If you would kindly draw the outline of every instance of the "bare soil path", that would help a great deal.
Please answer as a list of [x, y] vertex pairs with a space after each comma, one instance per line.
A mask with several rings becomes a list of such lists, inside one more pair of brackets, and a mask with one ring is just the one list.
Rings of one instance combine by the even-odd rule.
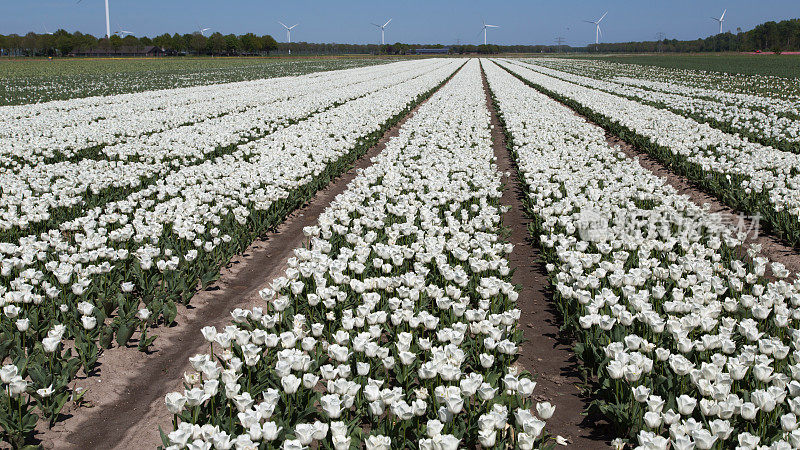
[[217, 282], [194, 296], [189, 307], [179, 310], [179, 323], [172, 327], [161, 327], [153, 332], [159, 335], [149, 356], [139, 352], [136, 347], [106, 349], [99, 361], [97, 375], [79, 380], [77, 385], [88, 389], [85, 398], [90, 407], [73, 407], [66, 411], [67, 418], [56, 424], [52, 430], [42, 429], [37, 437], [45, 448], [66, 449], [135, 449], [154, 448], [161, 444], [158, 427], [170, 432], [172, 416], [163, 404], [166, 393], [182, 389], [183, 373], [192, 370], [188, 359], [207, 348], [200, 331], [205, 326], [225, 327], [231, 320], [230, 312], [237, 308], [252, 308], [262, 302], [258, 292], [287, 269], [286, 262], [296, 248], [307, 242], [302, 228], [316, 224], [319, 216], [336, 196], [342, 193], [359, 172], [372, 164], [371, 159], [382, 151], [390, 138], [398, 135], [399, 129], [424, 102], [422, 102], [402, 120], [386, 132], [378, 143], [356, 162], [352, 168], [316, 194], [307, 204], [295, 211], [272, 232], [251, 244], [244, 254], [234, 257]]
[[579, 363], [572, 351], [573, 342], [561, 334], [559, 327], [561, 322], [548, 291], [548, 280], [538, 247], [532, 242], [528, 228], [530, 221], [525, 215], [522, 200], [525, 194], [516, 178], [516, 167], [506, 147], [504, 131], [490, 97], [488, 84], [484, 74], [483, 81], [491, 117], [493, 146], [499, 171], [511, 173], [511, 177], [507, 179], [501, 203], [512, 208], [503, 215], [503, 223], [510, 233], [507, 240], [515, 246], [509, 257], [509, 266], [514, 269], [512, 282], [522, 287], [518, 301], [518, 307], [521, 311], [520, 324], [523, 328], [525, 340], [521, 346], [521, 353], [517, 363], [536, 376], [537, 385], [534, 391], [534, 399], [538, 401], [548, 401], [556, 406], [555, 413], [547, 422], [546, 431], [554, 436], [560, 435], [567, 439], [570, 448], [583, 449], [603, 448], [613, 437], [606, 434], [605, 423], [601, 418], [584, 416], [589, 400], [583, 396], [579, 386], [582, 382], [578, 367]]

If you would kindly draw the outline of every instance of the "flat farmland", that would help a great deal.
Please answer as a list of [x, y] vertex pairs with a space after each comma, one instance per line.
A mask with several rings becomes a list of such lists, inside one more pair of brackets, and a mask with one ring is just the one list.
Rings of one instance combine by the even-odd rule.
[[0, 382], [0, 436], [12, 448], [280, 448], [391, 449], [522, 448], [790, 448], [800, 446], [800, 252], [800, 90], [795, 77], [647, 64], [635, 60], [523, 57], [461, 58], [394, 59], [383, 58], [1, 61], [13, 70], [0, 107]]
[[65, 58], [50, 59], [38, 58], [0, 59], [0, 65], [5, 75], [0, 83], [0, 105], [11, 105], [86, 97], [132, 93], [160, 89], [167, 89], [286, 76], [300, 75], [313, 72], [366, 66], [388, 62], [387, 58], [365, 56], [353, 58], [334, 57], [284, 58], [200, 58], [196, 57], [176, 58]]

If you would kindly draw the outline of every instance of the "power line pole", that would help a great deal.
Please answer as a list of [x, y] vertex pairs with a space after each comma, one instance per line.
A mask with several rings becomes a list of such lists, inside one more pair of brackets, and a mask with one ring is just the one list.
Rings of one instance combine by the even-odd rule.
[[559, 52], [561, 52], [561, 48], [563, 45], [565, 41], [565, 38], [560, 36], [556, 38], [555, 41], [556, 42], [558, 47], [557, 48]]
[[661, 32], [657, 32], [656, 39], [658, 43], [658, 51], [660, 54], [663, 50], [662, 46], [663, 42], [665, 39], [665, 33]]

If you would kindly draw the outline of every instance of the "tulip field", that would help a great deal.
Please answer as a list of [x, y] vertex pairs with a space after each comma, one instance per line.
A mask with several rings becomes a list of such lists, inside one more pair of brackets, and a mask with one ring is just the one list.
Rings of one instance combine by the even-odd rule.
[[[789, 260], [769, 259], [758, 244], [608, 142], [609, 134], [648, 154], [722, 204], [761, 218], [763, 232], [797, 251], [800, 241], [800, 87], [796, 79], [718, 74], [586, 60], [546, 58], [433, 58], [373, 62], [327, 61], [296, 74], [275, 73], [118, 92], [113, 90], [0, 106], [0, 357], [0, 436], [10, 448], [32, 447], [56, 424], [82, 416], [78, 379], [99, 379], [108, 351], [129, 351], [146, 365], [160, 332], [195, 318], [181, 314], [199, 291], [212, 288], [232, 260], [343, 175], [372, 148], [381, 148], [303, 230], [304, 243], [278, 258], [283, 275], [261, 279], [258, 307], [228, 308], [227, 325], [198, 324], [202, 331], [169, 343], [194, 349], [178, 382], [150, 386], [170, 420], [140, 432], [155, 435], [164, 449], [549, 449], [560, 446], [659, 449], [800, 449], [800, 284]], [[571, 410], [538, 384], [551, 375], [518, 361], [529, 339], [522, 313], [552, 314], [571, 345], [583, 378], [562, 388], [573, 393], [580, 383], [586, 410]], [[512, 277], [523, 268], [509, 258], [517, 245], [533, 245], [542, 257], [528, 265], [540, 267], [548, 308], [529, 312]], [[563, 430], [564, 413], [603, 418], [604, 438], [590, 445]], [[506, 220], [508, 189], [519, 193], [516, 205], [531, 221], [526, 225]], [[512, 245], [507, 236], [512, 227], [524, 227], [531, 241]], [[512, 161], [514, 173], [499, 169], [501, 157]]]
[[188, 58], [163, 58], [53, 59], [17, 59], [3, 65], [5, 77], [0, 81], [0, 106], [28, 104], [93, 96], [103, 96], [252, 80], [285, 76], [294, 76], [315, 72], [359, 67], [385, 63], [389, 60], [378, 58], [322, 58], [276, 59]]

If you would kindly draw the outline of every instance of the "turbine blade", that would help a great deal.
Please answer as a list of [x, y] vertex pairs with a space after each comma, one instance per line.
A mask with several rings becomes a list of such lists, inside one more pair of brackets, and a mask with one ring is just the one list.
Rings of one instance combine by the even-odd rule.
[[392, 18], [391, 18], [382, 26], [385, 27], [392, 21]]
[[282, 25], [284, 28], [288, 29], [288, 27], [283, 23], [279, 21], [277, 22]]
[[381, 25], [379, 25], [374, 23], [370, 23], [373, 25], [379, 28], [381, 28]]
[[298, 25], [300, 24], [298, 23], [290, 27], [288, 28], [291, 29], [292, 29]]
[[724, 20], [725, 15], [727, 11], [727, 10], [726, 8], [723, 12], [721, 18], [720, 16], [720, 21]]
[[603, 20], [605, 16], [609, 13], [608, 12], [607, 10], [601, 17], [601, 18], [596, 21], [599, 22]]

